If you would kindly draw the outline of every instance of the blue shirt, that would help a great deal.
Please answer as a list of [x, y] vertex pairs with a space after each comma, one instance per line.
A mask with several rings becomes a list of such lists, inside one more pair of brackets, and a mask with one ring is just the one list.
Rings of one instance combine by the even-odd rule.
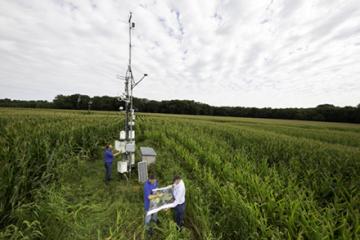
[[106, 149], [104, 152], [104, 162], [107, 163], [112, 163], [113, 158], [113, 154], [111, 149]]
[[150, 202], [149, 197], [152, 193], [152, 190], [158, 187], [158, 183], [156, 180], [154, 184], [151, 184], [149, 180], [147, 180], [144, 185], [144, 207], [145, 211], [148, 211], [150, 207]]

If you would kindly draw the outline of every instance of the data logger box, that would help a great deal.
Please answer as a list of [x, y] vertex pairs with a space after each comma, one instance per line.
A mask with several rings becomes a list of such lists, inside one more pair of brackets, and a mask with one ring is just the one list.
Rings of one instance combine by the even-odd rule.
[[126, 161], [118, 161], [117, 164], [117, 171], [120, 173], [126, 173], [128, 170], [128, 162]]
[[129, 139], [134, 140], [135, 138], [135, 131], [133, 130], [131, 131], [129, 131]]
[[126, 143], [125, 141], [121, 141], [115, 140], [115, 150], [119, 151], [121, 153], [125, 153], [125, 149]]
[[133, 142], [129, 143], [128, 142], [125, 146], [125, 151], [129, 153], [134, 153], [135, 151], [135, 143]]
[[126, 136], [126, 135], [125, 131], [120, 131], [119, 138], [121, 140], [125, 140]]

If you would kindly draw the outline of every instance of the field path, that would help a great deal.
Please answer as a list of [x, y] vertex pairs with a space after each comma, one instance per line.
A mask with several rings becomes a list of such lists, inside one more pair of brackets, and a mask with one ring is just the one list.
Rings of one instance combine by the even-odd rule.
[[[67, 225], [58, 228], [59, 234], [52, 232], [51, 236], [58, 236], [58, 239], [120, 239], [136, 239], [141, 239], [143, 222], [143, 211], [142, 186], [132, 179], [127, 181], [116, 173], [116, 165], [114, 162], [112, 171], [113, 179], [109, 184], [105, 184], [104, 180], [104, 169], [102, 160], [94, 161], [80, 161], [76, 168], [77, 174], [69, 174], [62, 184], [61, 188], [63, 203], [67, 211], [62, 222]], [[56, 204], [60, 203], [57, 198], [53, 198]], [[48, 206], [52, 206], [51, 201]]]

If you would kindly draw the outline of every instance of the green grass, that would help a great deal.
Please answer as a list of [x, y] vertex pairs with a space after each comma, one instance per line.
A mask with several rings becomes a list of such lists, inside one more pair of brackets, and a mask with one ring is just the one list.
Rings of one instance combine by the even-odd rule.
[[[152, 146], [157, 152], [157, 162], [153, 169], [156, 173], [161, 185], [168, 185], [174, 174], [182, 174], [187, 188], [187, 206], [184, 232], [178, 233], [170, 212], [160, 212], [161, 225], [155, 227], [154, 239], [359, 239], [360, 233], [360, 125], [352, 124], [225, 117], [153, 114], [138, 114], [136, 129], [137, 146]], [[104, 170], [102, 159], [102, 145], [115, 139], [123, 124], [121, 113], [95, 112], [90, 114], [78, 111], [11, 109], [0, 109], [0, 159], [1, 163], [0, 222], [0, 239], [145, 239], [143, 224], [143, 204], [142, 185], [137, 182], [136, 170], [128, 181], [117, 175], [114, 162], [113, 171], [113, 180], [108, 186], [103, 182]]]

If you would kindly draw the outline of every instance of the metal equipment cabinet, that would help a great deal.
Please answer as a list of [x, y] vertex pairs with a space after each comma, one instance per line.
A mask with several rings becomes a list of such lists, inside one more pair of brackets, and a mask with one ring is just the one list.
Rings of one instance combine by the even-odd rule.
[[153, 148], [147, 147], [140, 147], [141, 157], [142, 161], [148, 162], [147, 163], [148, 165], [154, 163], [155, 163], [156, 159], [156, 153]]

